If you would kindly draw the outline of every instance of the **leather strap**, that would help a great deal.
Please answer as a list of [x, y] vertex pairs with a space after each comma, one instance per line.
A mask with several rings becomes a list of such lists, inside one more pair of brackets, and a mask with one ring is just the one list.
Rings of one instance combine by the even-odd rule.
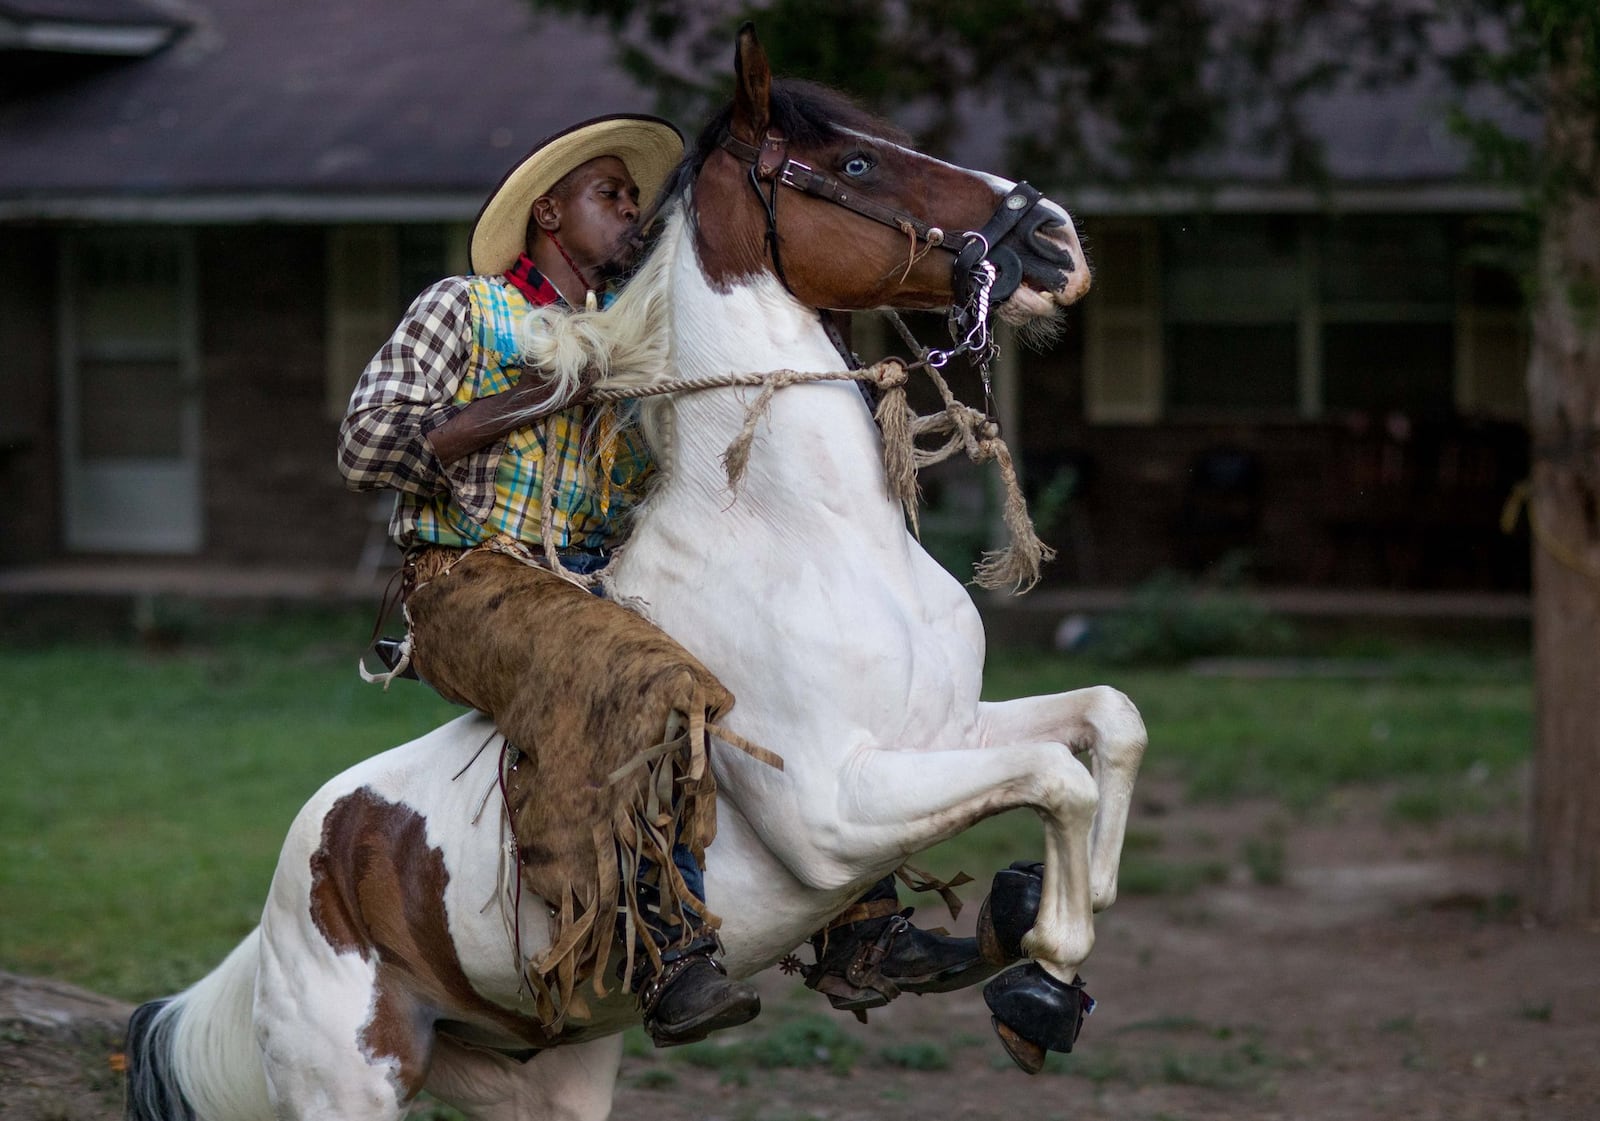
[[759, 150], [753, 160], [759, 178], [766, 180], [772, 179], [787, 160], [786, 152], [787, 142], [786, 138], [770, 130], [764, 137]]
[[904, 211], [862, 197], [840, 180], [799, 161], [785, 157], [787, 140], [768, 132], [759, 148], [726, 132], [718, 145], [738, 159], [753, 166], [756, 176], [763, 181], [774, 180], [800, 192], [838, 205], [901, 232], [912, 232], [918, 239], [942, 246], [945, 232]]
[[881, 966], [892, 950], [894, 941], [910, 927], [909, 921], [902, 916], [896, 915], [873, 940], [862, 945], [847, 966], [845, 976], [849, 983], [859, 988], [870, 987], [882, 989], [883, 985], [893, 988], [893, 982], [881, 976]]
[[901, 909], [897, 899], [892, 896], [888, 898], [857, 903], [839, 914], [822, 929], [829, 931], [848, 925], [897, 913]]
[[989, 254], [1032, 208], [1042, 196], [1041, 192], [1024, 181], [1017, 183], [1002, 201], [984, 227], [977, 232], [979, 238], [970, 240], [958, 255], [956, 267], [971, 270], [985, 256]]

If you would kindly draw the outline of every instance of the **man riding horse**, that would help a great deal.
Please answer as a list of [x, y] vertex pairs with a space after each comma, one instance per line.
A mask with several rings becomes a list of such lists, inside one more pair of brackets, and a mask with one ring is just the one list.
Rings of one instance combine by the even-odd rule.
[[[606, 567], [650, 481], [654, 467], [631, 407], [586, 402], [586, 381], [553, 379], [521, 362], [521, 332], [537, 328], [536, 308], [605, 306], [643, 249], [640, 218], [683, 152], [681, 137], [669, 123], [641, 115], [586, 121], [541, 143], [505, 177], [482, 208], [471, 238], [471, 275], [446, 279], [423, 292], [363, 372], [341, 426], [339, 463], [350, 487], [398, 491], [390, 534], [406, 553], [403, 589], [409, 664], [445, 697], [489, 714], [505, 737], [502, 796], [514, 833], [519, 881], [552, 904], [551, 949], [526, 969], [544, 1015], [558, 1021], [583, 1007], [575, 986], [592, 979], [599, 993], [614, 938], [623, 940], [622, 980], [641, 1000], [647, 1029], [659, 1047], [688, 1042], [755, 1017], [760, 1003], [754, 988], [726, 976], [717, 959], [716, 918], [705, 906], [703, 851], [715, 833], [715, 788], [701, 742], [679, 730], [713, 722], [734, 700], [696, 659], [640, 616], [548, 569], [550, 558], [571, 574], [588, 575]], [[858, 1011], [884, 1003], [902, 990], [925, 992], [956, 987], [987, 971], [974, 941], [919, 930], [907, 922], [889, 875], [812, 939], [818, 958], [807, 979], [838, 1007]], [[620, 731], [620, 696], [639, 696], [627, 718], [647, 730], [645, 743]], [[639, 767], [638, 757], [663, 737], [682, 745]]]

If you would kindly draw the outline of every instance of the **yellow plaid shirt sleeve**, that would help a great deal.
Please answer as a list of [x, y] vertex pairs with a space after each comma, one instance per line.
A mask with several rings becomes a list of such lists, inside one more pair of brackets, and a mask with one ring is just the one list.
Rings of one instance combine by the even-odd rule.
[[353, 489], [391, 488], [400, 492], [389, 534], [403, 547], [422, 542], [469, 547], [500, 533], [532, 545], [542, 544], [544, 476], [549, 469], [556, 472], [550, 518], [554, 546], [595, 550], [615, 543], [654, 466], [637, 424], [637, 406], [570, 406], [448, 465], [440, 464], [424, 436], [475, 399], [508, 389], [524, 373], [512, 343], [515, 324], [529, 307], [519, 292], [497, 279], [467, 276], [439, 282], [418, 297], [391, 338], [362, 372], [340, 432], [340, 467]]

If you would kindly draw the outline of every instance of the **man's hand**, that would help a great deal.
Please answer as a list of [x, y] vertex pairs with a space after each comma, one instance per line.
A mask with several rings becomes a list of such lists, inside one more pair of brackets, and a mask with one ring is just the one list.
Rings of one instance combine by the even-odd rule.
[[533, 370], [525, 369], [523, 376], [515, 386], [505, 392], [472, 400], [459, 413], [425, 436], [441, 464], [448, 464], [489, 445], [511, 431], [528, 426], [544, 416], [583, 401], [595, 379], [592, 371], [587, 371], [576, 393], [565, 399], [557, 399], [553, 385]]

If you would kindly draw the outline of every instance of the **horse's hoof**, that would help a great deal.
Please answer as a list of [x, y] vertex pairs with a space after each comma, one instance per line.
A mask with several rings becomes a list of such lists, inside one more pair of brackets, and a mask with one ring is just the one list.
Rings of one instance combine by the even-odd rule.
[[1023, 1038], [996, 1017], [991, 1021], [995, 1032], [1006, 1052], [1021, 1070], [1030, 1075], [1035, 1075], [1042, 1070], [1047, 1054], [1044, 1048]]
[[994, 1027], [1003, 1047], [1022, 1070], [1033, 1075], [1042, 1068], [1046, 1051], [1070, 1052], [1081, 1029], [1083, 1018], [1092, 1012], [1095, 1001], [1084, 992], [1082, 979], [1075, 977], [1071, 985], [1062, 982], [1031, 961], [1026, 965], [1002, 974], [985, 986], [984, 999], [993, 1014]]
[[1007, 869], [997, 873], [980, 911], [977, 929], [978, 948], [984, 960], [995, 966], [1006, 966], [1021, 960], [1024, 956], [1021, 944], [1022, 937], [1036, 922], [1041, 897], [1043, 865], [1037, 862], [1015, 862]]

